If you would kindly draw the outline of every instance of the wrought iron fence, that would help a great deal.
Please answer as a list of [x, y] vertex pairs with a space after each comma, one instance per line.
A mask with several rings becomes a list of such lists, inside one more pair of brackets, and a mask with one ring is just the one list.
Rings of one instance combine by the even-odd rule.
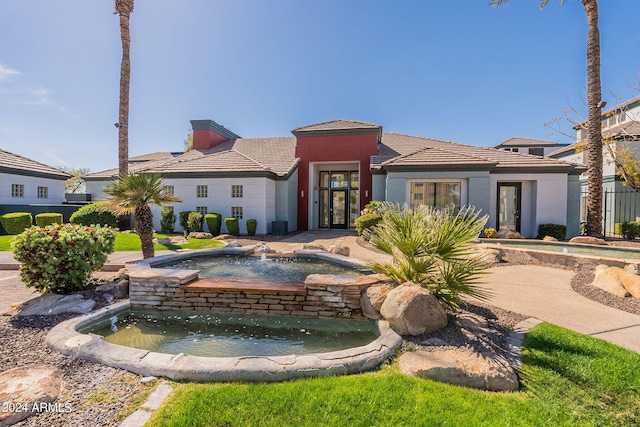
[[[640, 222], [640, 193], [633, 190], [619, 190], [603, 189], [603, 231], [605, 237], [622, 237], [620, 226], [621, 223], [627, 221], [631, 222], [636, 221]], [[586, 221], [586, 204], [587, 192], [583, 190], [581, 200], [581, 222]]]

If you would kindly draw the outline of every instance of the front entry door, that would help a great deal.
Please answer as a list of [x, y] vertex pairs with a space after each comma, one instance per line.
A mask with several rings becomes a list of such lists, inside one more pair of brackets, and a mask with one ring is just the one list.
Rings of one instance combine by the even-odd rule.
[[330, 223], [330, 228], [348, 228], [348, 223], [347, 217], [348, 211], [348, 207], [347, 190], [331, 190]]
[[498, 207], [497, 230], [506, 229], [514, 230], [520, 232], [520, 228], [521, 224], [520, 220], [521, 214], [521, 191], [522, 187], [521, 183], [505, 183], [498, 183]]

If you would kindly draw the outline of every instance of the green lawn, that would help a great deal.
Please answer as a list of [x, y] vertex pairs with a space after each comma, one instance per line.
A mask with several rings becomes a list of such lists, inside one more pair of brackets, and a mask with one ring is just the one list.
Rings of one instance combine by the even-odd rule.
[[[220, 241], [212, 239], [187, 239], [190, 241], [185, 245], [154, 245], [155, 250], [197, 249], [214, 248], [223, 247], [224, 243]], [[115, 251], [141, 251], [141, 245], [138, 235], [134, 233], [118, 233], [116, 237], [115, 246]], [[4, 235], [0, 237], [0, 251], [11, 251], [10, 241], [15, 237], [13, 236]], [[163, 234], [157, 234], [154, 236], [160, 238], [169, 236]]]
[[402, 375], [395, 365], [368, 374], [301, 380], [270, 384], [177, 384], [173, 395], [145, 426], [471, 426], [640, 426], [640, 354], [549, 324], [541, 324], [530, 331], [523, 345], [523, 368], [520, 373], [522, 386], [519, 392], [497, 393], [468, 389]]

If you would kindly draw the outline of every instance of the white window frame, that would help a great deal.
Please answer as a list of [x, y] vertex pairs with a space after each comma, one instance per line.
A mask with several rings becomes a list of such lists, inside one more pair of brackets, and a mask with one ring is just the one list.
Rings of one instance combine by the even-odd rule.
[[48, 189], [50, 189], [46, 186], [38, 186], [37, 189], [37, 198], [43, 199], [47, 199], [49, 197], [48, 194]]
[[239, 220], [243, 219], [243, 207], [234, 206], [232, 207], [231, 208], [231, 216], [238, 219]]
[[457, 208], [461, 208], [468, 205], [468, 199], [467, 195], [468, 191], [468, 179], [460, 178], [426, 178], [422, 179], [408, 179], [406, 185], [406, 192], [405, 199], [410, 206], [412, 206], [412, 196], [411, 192], [412, 184], [417, 183], [430, 184], [434, 183], [436, 184], [441, 183], [456, 184], [460, 184], [460, 206]]
[[231, 197], [234, 198], [243, 198], [243, 185], [232, 185], [231, 188]]
[[197, 185], [196, 188], [196, 197], [199, 198], [207, 198], [208, 196], [208, 186], [206, 185]]
[[172, 185], [165, 185], [164, 187], [164, 191], [166, 195], [174, 196], [175, 194], [175, 187]]
[[25, 197], [24, 194], [24, 184], [12, 184], [11, 191], [12, 198], [13, 197]]
[[196, 212], [198, 212], [202, 214], [203, 216], [207, 214], [208, 213], [208, 209], [207, 206], [200, 206], [196, 207]]

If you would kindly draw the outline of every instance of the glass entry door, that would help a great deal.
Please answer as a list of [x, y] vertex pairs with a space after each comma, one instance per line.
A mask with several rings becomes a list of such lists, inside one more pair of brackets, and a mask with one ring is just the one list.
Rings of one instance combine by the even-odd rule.
[[522, 183], [498, 183], [498, 215], [496, 228], [499, 230], [504, 229], [510, 229], [520, 232], [521, 192]]
[[359, 175], [358, 171], [320, 171], [319, 176], [319, 195], [318, 226], [322, 228], [353, 228], [355, 220], [359, 214]]

